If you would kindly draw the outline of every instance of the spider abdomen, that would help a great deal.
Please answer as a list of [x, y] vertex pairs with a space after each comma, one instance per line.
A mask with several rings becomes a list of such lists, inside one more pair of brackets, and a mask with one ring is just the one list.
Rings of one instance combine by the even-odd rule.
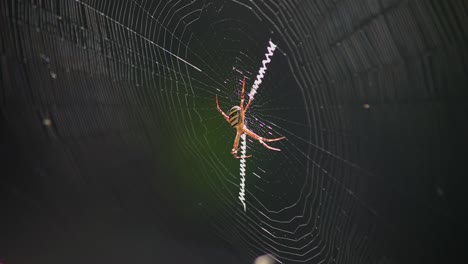
[[233, 128], [234, 127], [237, 126], [240, 122], [241, 121], [240, 118], [241, 118], [240, 113], [240, 108], [239, 106], [235, 106], [230, 109], [228, 114], [229, 116], [229, 122]]

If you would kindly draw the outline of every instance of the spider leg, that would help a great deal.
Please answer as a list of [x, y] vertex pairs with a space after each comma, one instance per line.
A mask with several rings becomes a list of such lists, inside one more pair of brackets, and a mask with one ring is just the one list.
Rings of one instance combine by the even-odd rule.
[[241, 133], [238, 132], [236, 135], [234, 142], [233, 149], [231, 150], [231, 154], [237, 159], [247, 158], [251, 157], [251, 155], [245, 156], [238, 156], [237, 153], [239, 149], [239, 144]]
[[267, 139], [259, 136], [245, 127], [244, 126], [243, 130], [247, 135], [254, 139], [258, 141], [266, 148], [275, 151], [281, 151], [280, 149], [272, 147], [266, 144], [265, 142], [272, 142], [281, 140], [285, 138], [285, 137], [276, 138], [272, 139]]
[[249, 98], [249, 100], [246, 106], [244, 108], [245, 96], [245, 88], [246, 80], [245, 76], [244, 76], [242, 88], [241, 97], [241, 109], [244, 114], [248, 109], [252, 101], [252, 98]]
[[229, 123], [229, 119], [228, 115], [223, 112], [219, 105], [219, 103], [217, 95], [216, 96], [216, 103], [218, 112], [223, 116], [225, 120]]
[[244, 113], [247, 111], [252, 101], [252, 98], [249, 98], [249, 100], [245, 108], [244, 109]]
[[263, 141], [268, 142], [273, 142], [278, 141], [284, 139], [285, 139], [284, 135], [283, 137], [271, 139], [263, 138]]
[[274, 151], [281, 151], [280, 149], [272, 147], [268, 145], [264, 142], [263, 143], [263, 139], [261, 137], [258, 141], [266, 148]]
[[244, 112], [244, 104], [245, 88], [245, 77], [244, 75], [242, 86], [241, 95], [240, 100], [241, 98], [240, 103], [241, 111]]

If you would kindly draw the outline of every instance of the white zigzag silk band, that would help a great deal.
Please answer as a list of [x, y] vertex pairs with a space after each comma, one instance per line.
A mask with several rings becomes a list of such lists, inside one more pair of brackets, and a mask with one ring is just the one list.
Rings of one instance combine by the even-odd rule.
[[270, 57], [274, 55], [273, 54], [277, 46], [270, 39], [269, 43], [269, 47], [267, 48], [267, 52], [265, 55], [266, 59], [262, 61], [263, 66], [260, 68], [255, 81], [248, 96], [249, 96], [249, 100], [253, 100], [259, 86], [262, 82], [262, 80], [267, 69], [267, 64], [271, 61]]
[[[249, 100], [253, 100], [259, 86], [262, 82], [262, 80], [267, 69], [267, 65], [271, 60], [270, 58], [273, 54], [277, 46], [270, 39], [269, 46], [265, 55], [266, 59], [262, 61], [263, 66], [260, 68], [255, 81], [248, 96], [249, 96]], [[245, 158], [240, 158], [240, 185], [239, 198], [244, 208], [244, 212], [246, 212], [245, 191], [245, 186], [246, 166], [246, 162]], [[241, 157], [244, 157], [246, 154], [246, 136], [244, 133], [241, 137]]]
[[[244, 209], [244, 213], [246, 211], [245, 194], [245, 184], [246, 166], [246, 162], [245, 158], [241, 158], [240, 163], [240, 184], [239, 199], [243, 205]], [[246, 134], [241, 135], [241, 157], [244, 157], [246, 154]]]

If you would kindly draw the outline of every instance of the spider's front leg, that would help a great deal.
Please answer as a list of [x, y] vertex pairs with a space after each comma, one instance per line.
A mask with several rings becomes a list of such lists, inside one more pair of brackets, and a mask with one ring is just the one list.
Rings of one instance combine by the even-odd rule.
[[218, 112], [223, 116], [225, 120], [229, 123], [229, 119], [228, 115], [223, 112], [219, 105], [219, 103], [217, 95], [216, 96], [216, 103]]
[[245, 88], [245, 84], [246, 80], [245, 76], [244, 76], [242, 84], [241, 96], [240, 99], [241, 99], [240, 102], [240, 106], [242, 111], [244, 111], [244, 104]]
[[239, 144], [241, 133], [238, 132], [236, 135], [234, 142], [233, 149], [231, 150], [231, 154], [235, 157], [233, 158], [239, 159], [252, 157], [251, 155], [245, 156], [238, 156], [237, 153], [239, 149]]

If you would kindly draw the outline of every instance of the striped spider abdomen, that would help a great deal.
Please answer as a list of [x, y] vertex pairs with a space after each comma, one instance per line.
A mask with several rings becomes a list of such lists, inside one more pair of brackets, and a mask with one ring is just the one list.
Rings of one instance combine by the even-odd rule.
[[237, 126], [240, 122], [241, 121], [240, 118], [241, 118], [240, 114], [241, 108], [238, 106], [233, 106], [229, 111], [228, 113], [229, 117], [229, 122], [232, 127], [233, 127]]

